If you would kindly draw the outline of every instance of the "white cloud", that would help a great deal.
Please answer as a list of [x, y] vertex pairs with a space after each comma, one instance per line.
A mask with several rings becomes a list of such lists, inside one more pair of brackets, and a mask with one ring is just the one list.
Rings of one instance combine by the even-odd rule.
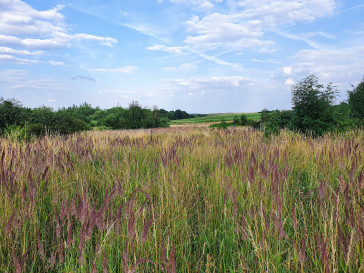
[[0, 83], [12, 83], [22, 81], [24, 81], [28, 71], [26, 70], [20, 69], [22, 70], [16, 69], [6, 69], [4, 70], [0, 70]]
[[239, 48], [259, 48], [268, 47], [274, 44], [274, 42], [262, 39], [264, 33], [252, 23], [240, 21], [239, 16], [231, 15], [224, 15], [219, 13], [215, 13], [200, 19], [197, 15], [186, 22], [187, 27], [187, 31], [197, 34], [195, 35], [186, 37], [185, 42], [192, 45], [197, 48], [208, 50], [209, 49], [214, 49], [222, 47]]
[[276, 64], [280, 64], [281, 62], [278, 61], [273, 59], [262, 60], [258, 59], [252, 59], [253, 62], [264, 63]]
[[[175, 3], [181, 3], [189, 5], [197, 6], [206, 9], [210, 9], [214, 7], [214, 4], [212, 3], [219, 3], [224, 1], [222, 0], [170, 0], [170, 2]], [[159, 3], [161, 3], [164, 1], [162, 0], [158, 0]]]
[[6, 47], [0, 47], [0, 53], [5, 54], [20, 55], [37, 56], [43, 54], [43, 52], [41, 51], [31, 51], [33, 52], [26, 50], [18, 50]]
[[113, 46], [113, 44], [117, 43], [117, 40], [113, 38], [109, 37], [102, 37], [88, 34], [84, 34], [83, 33], [79, 34], [76, 34], [70, 37], [73, 37], [79, 40], [87, 40], [96, 41], [100, 42], [101, 45], [103, 45], [111, 47]]
[[[224, 47], [237, 49], [244, 48], [250, 48], [256, 51], [262, 51], [269, 52], [274, 44], [274, 42], [264, 38], [265, 31], [269, 30], [273, 30], [282, 25], [293, 25], [298, 22], [307, 21], [312, 21], [316, 19], [333, 13], [336, 8], [336, 4], [334, 0], [308, 0], [304, 1], [284, 0], [271, 1], [265, 0], [256, 0], [234, 1], [230, 0], [228, 4], [233, 7], [232, 11], [224, 14], [219, 11], [209, 14], [203, 17], [195, 16], [186, 22], [188, 32], [193, 33], [185, 38], [185, 42], [197, 48], [208, 50]], [[308, 39], [311, 36], [290, 36], [286, 34], [286, 38], [298, 39], [302, 40], [314, 46], [314, 42]], [[325, 36], [325, 33], [319, 33], [315, 35]]]
[[302, 50], [296, 53], [293, 58], [295, 62], [289, 66], [282, 68], [284, 74], [297, 81], [310, 74], [314, 74], [318, 76], [322, 82], [333, 82], [339, 86], [339, 90], [344, 91], [348, 88], [350, 83], [357, 83], [364, 75], [364, 64], [360, 61], [364, 59], [364, 46], [358, 46], [358, 47], [331, 49], [316, 49]]
[[287, 78], [289, 79], [285, 79], [287, 80], [283, 83], [286, 85], [291, 86], [295, 84], [295, 81], [291, 78]]
[[288, 75], [292, 74], [293, 67], [288, 66], [284, 66], [282, 70], [283, 70], [284, 74]]
[[20, 58], [10, 55], [4, 54], [0, 54], [0, 62], [7, 62], [21, 64], [32, 64], [40, 62], [36, 60], [32, 60]]
[[[110, 37], [103, 37], [82, 33], [78, 33], [72, 34], [65, 22], [65, 18], [60, 12], [64, 6], [60, 5], [48, 10], [43, 11], [39, 11], [22, 1], [18, 0], [2, 0], [0, 3], [0, 53], [4, 53], [12, 55], [27, 55], [32, 56], [40, 55], [42, 51], [31, 52], [24, 49], [41, 49], [45, 50], [69, 47], [76, 42], [86, 41], [85, 40], [98, 42], [102, 45], [107, 46], [112, 46], [118, 41]], [[2, 60], [6, 59], [11, 59], [16, 61], [17, 57], [2, 57]], [[10, 48], [5, 46], [16, 46], [17, 49]]]
[[290, 33], [283, 32], [277, 31], [275, 33], [285, 38], [295, 40], [302, 41], [311, 47], [317, 49], [322, 48], [322, 45], [308, 38], [308, 36], [304, 34], [302, 35], [298, 35]]
[[120, 73], [124, 73], [131, 74], [137, 71], [138, 69], [138, 67], [134, 66], [125, 66], [123, 67], [111, 69], [100, 68], [92, 70], [92, 71], [99, 72], [107, 72]]
[[178, 47], [168, 46], [157, 44], [154, 45], [146, 48], [147, 50], [160, 51], [166, 52], [169, 53], [176, 54], [180, 55], [183, 54], [184, 47]]
[[65, 6], [59, 5], [52, 9], [45, 11], [37, 11], [24, 2], [17, 0], [8, 1], [2, 1], [1, 5], [0, 28], [2, 33], [8, 35], [26, 36], [27, 35], [46, 35], [58, 31], [65, 32], [64, 16], [58, 12]]
[[[53, 93], [58, 91], [62, 93], [67, 90], [70, 90], [70, 87], [62, 81], [62, 82], [52, 78], [38, 78], [32, 74], [30, 70], [18, 69], [4, 69], [0, 71], [0, 89], [2, 89], [10, 94], [15, 94], [13, 95], [21, 93], [31, 95], [32, 91], [36, 91], [45, 92], [42, 94], [46, 95], [49, 91], [49, 93]], [[18, 98], [25, 102], [24, 99]]]
[[312, 21], [316, 19], [333, 13], [337, 6], [335, 0], [307, 0], [303, 1], [293, 0], [279, 0], [275, 1], [265, 0], [249, 0], [245, 1], [238, 1], [242, 8], [245, 8], [245, 15], [251, 17], [258, 17], [263, 21], [265, 25], [274, 26], [281, 24], [293, 24], [300, 21]]
[[164, 80], [169, 84], [165, 87], [162, 88], [165, 90], [173, 90], [177, 89], [188, 90], [201, 90], [199, 91], [206, 90], [224, 90], [241, 87], [244, 84], [248, 84], [252, 82], [246, 78], [239, 76], [213, 76], [211, 77], [198, 78], [186, 79], [182, 79]]
[[56, 80], [49, 78], [45, 78], [47, 79], [39, 79], [31, 80], [27, 79], [20, 83], [15, 83], [9, 88], [14, 89], [19, 89], [30, 90], [34, 89], [44, 91], [61, 91], [69, 89], [64, 85]]
[[53, 66], [65, 66], [65, 63], [63, 62], [54, 61], [50, 60], [48, 63]]
[[190, 71], [198, 67], [194, 64], [190, 63], [184, 63], [179, 66], [175, 67], [166, 67], [162, 68], [162, 70], [167, 71]]
[[77, 76], [71, 78], [74, 80], [85, 80], [95, 82], [98, 80], [92, 77], [80, 75]]
[[317, 32], [312, 32], [304, 33], [303, 36], [306, 37], [310, 38], [312, 37], [319, 36], [329, 39], [336, 39], [336, 37], [327, 33], [320, 31], [315, 31]]

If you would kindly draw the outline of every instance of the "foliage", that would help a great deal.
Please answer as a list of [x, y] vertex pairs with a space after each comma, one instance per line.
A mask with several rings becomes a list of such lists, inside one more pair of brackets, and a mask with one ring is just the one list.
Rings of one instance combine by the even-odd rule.
[[29, 143], [33, 138], [32, 134], [29, 130], [27, 124], [24, 125], [26, 126], [22, 126], [13, 124], [14, 125], [8, 125], [5, 130], [4, 134], [5, 138], [6, 138], [13, 142], [24, 142]]
[[234, 125], [239, 126], [244, 126], [248, 125], [248, 119], [246, 115], [242, 115], [239, 117], [240, 116], [235, 116], [233, 122]]
[[264, 109], [260, 112], [259, 112], [261, 115], [261, 122], [264, 123], [268, 122], [270, 118], [270, 114], [274, 111], [270, 111], [266, 109]]
[[293, 111], [290, 126], [291, 129], [307, 134], [311, 134], [315, 136], [322, 135], [326, 132], [332, 130], [334, 127], [334, 119], [331, 105], [332, 106], [335, 99], [335, 94], [336, 92], [332, 83], [329, 83], [325, 89], [323, 89], [323, 85], [318, 82], [318, 78], [314, 75], [309, 75], [297, 84], [292, 87], [292, 95]]
[[48, 128], [49, 128], [51, 132], [53, 132], [61, 134], [69, 134], [77, 132], [82, 131], [88, 130], [88, 126], [87, 123], [82, 120], [76, 118], [66, 111], [59, 111], [55, 113], [53, 120], [53, 125], [50, 124]]
[[292, 117], [292, 111], [290, 110], [285, 110], [279, 111], [281, 110], [269, 111], [265, 109], [261, 112], [264, 132], [265, 136], [275, 135], [279, 134], [281, 129], [289, 128], [288, 127]]
[[194, 115], [191, 115], [186, 112], [187, 111], [183, 111], [179, 109], [178, 109], [174, 111], [168, 111], [164, 109], [160, 109], [159, 112], [160, 117], [171, 120], [179, 120], [183, 119], [194, 118]]
[[350, 109], [351, 114], [353, 117], [358, 119], [362, 121], [364, 120], [364, 77], [363, 79], [353, 90], [348, 92], [349, 98], [348, 97], [348, 102]]
[[13, 99], [6, 100], [2, 98], [0, 98], [0, 132], [4, 132], [5, 128], [8, 126], [15, 125], [19, 125], [23, 126], [25, 124], [27, 116], [28, 109], [22, 107], [21, 103]]
[[[149, 128], [168, 127], [169, 120], [165, 115], [161, 114], [167, 112], [164, 110], [159, 110], [156, 106], [152, 109], [143, 108], [139, 103], [135, 101], [131, 103], [127, 109], [118, 106], [110, 109], [103, 110], [98, 107], [94, 108], [85, 102], [79, 106], [73, 105], [72, 107], [64, 108], [54, 111], [52, 108], [44, 106], [32, 109], [23, 107], [20, 102], [13, 99], [7, 100], [0, 98], [0, 135], [5, 133], [5, 127], [12, 125], [23, 127], [27, 124], [26, 130], [31, 134], [38, 136], [49, 134], [68, 134], [91, 129], [92, 128], [127, 129]], [[179, 118], [192, 117], [184, 111], [178, 110], [176, 112]]]
[[212, 124], [208, 127], [210, 128], [223, 129], [227, 129], [227, 128], [232, 126], [235, 124], [231, 123], [228, 123], [224, 121], [222, 121], [219, 123]]
[[346, 102], [341, 102], [340, 104], [336, 105], [333, 106], [333, 114], [335, 123], [335, 127], [333, 131], [341, 133], [346, 132], [346, 131], [355, 129], [360, 124], [358, 120], [352, 118], [350, 108], [348, 103]]
[[264, 126], [264, 132], [265, 136], [278, 135], [279, 135], [281, 128], [280, 124], [281, 122], [281, 117], [280, 113], [282, 113], [278, 110], [277, 110], [270, 113], [268, 117], [265, 112], [264, 117], [265, 122], [263, 126]]

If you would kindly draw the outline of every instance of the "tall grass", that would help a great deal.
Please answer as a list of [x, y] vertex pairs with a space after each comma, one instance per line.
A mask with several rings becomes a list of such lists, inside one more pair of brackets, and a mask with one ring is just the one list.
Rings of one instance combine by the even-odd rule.
[[364, 184], [363, 161], [364, 131], [359, 131], [313, 139], [285, 131], [278, 137], [266, 139], [258, 132], [243, 128], [232, 128], [225, 130], [210, 130], [205, 127], [192, 126], [154, 130], [152, 140], [147, 130], [90, 132], [66, 137], [47, 136], [28, 143], [0, 139], [0, 272], [364, 272]]

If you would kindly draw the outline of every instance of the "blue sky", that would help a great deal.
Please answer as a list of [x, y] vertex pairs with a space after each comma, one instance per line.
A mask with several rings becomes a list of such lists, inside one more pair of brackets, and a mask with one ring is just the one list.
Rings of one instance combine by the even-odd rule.
[[339, 1], [335, 0], [132, 0], [26, 0], [0, 0], [0, 97], [17, 99], [30, 108], [45, 105], [56, 109], [86, 102], [102, 108], [108, 108], [118, 105], [125, 107], [135, 99], [147, 107], [157, 106], [169, 110], [182, 109], [191, 113], [252, 112], [266, 109], [291, 109], [291, 86], [311, 73], [317, 75], [322, 83], [335, 82], [339, 91], [338, 103], [346, 99], [346, 91], [361, 81], [364, 75], [364, 4], [362, 0]]

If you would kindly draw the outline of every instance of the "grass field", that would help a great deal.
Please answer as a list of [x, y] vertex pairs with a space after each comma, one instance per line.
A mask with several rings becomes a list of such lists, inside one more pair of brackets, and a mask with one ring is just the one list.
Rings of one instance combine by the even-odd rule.
[[363, 163], [364, 131], [357, 131], [338, 136], [330, 135], [315, 139], [283, 131], [279, 137], [265, 138], [258, 132], [245, 128], [230, 128], [226, 130], [212, 130], [202, 126], [193, 125], [154, 130], [152, 140], [148, 130], [90, 132], [64, 137], [48, 136], [27, 144], [0, 139], [0, 272], [204, 272], [364, 272], [364, 182]]
[[[242, 115], [243, 113], [233, 113], [231, 114], [213, 114], [206, 116], [187, 119], [177, 120], [173, 120], [169, 123], [172, 125], [179, 125], [194, 124], [212, 122], [219, 122], [224, 121], [228, 122], [229, 121], [233, 121], [234, 117]], [[259, 119], [261, 114], [257, 113], [245, 113], [243, 114], [247, 116], [248, 119]]]

